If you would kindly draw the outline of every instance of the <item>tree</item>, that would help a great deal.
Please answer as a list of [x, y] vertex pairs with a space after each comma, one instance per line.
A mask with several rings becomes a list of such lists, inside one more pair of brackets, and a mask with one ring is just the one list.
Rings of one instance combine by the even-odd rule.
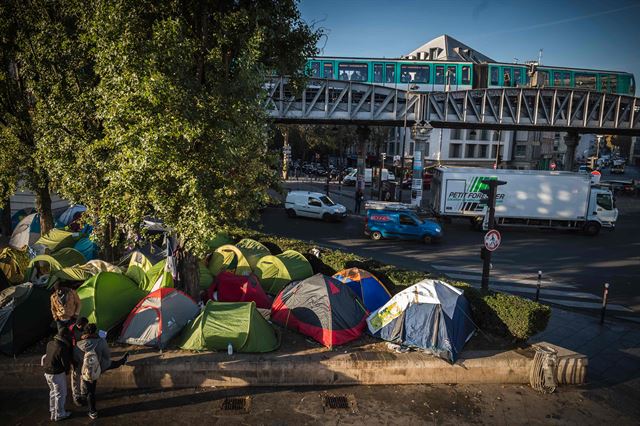
[[[266, 73], [271, 71], [300, 78], [306, 56], [314, 54], [318, 34], [301, 21], [294, 0], [187, 1], [164, 2], [121, 0], [92, 3], [86, 15], [77, 14], [81, 57], [88, 51], [92, 73], [85, 74], [87, 85], [76, 93], [85, 100], [57, 106], [56, 122], [46, 122], [51, 136], [65, 144], [50, 144], [46, 162], [61, 193], [87, 203], [96, 222], [108, 228], [118, 227], [120, 236], [138, 235], [143, 216], [152, 215], [161, 218], [179, 236], [180, 277], [192, 294], [198, 289], [196, 257], [207, 249], [206, 244], [218, 231], [243, 224], [256, 216], [259, 206], [266, 201], [266, 189], [275, 177], [267, 162], [268, 120], [263, 108], [264, 93], [262, 85]], [[72, 87], [73, 78], [68, 78], [60, 87]]]

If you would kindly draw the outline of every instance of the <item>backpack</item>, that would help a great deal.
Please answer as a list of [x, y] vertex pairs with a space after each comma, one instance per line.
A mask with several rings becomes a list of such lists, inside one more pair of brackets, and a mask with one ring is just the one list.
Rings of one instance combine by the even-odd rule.
[[92, 382], [98, 379], [101, 373], [101, 369], [99, 360], [97, 354], [94, 350], [88, 350], [84, 355], [82, 368], [81, 373], [81, 379], [88, 382]]

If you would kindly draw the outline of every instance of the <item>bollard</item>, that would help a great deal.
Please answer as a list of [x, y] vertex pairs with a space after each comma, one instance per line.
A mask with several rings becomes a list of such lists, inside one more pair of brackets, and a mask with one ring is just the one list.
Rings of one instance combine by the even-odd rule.
[[609, 283], [605, 283], [604, 286], [603, 298], [601, 315], [600, 324], [604, 323], [606, 308], [608, 296], [609, 287]]
[[536, 290], [535, 301], [537, 302], [539, 301], [539, 297], [541, 284], [542, 271], [540, 270], [539, 269], [538, 274]]

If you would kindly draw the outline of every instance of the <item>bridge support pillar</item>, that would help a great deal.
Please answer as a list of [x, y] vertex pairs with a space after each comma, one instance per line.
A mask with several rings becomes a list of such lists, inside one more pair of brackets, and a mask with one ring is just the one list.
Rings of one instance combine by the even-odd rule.
[[358, 126], [356, 133], [358, 138], [358, 146], [357, 150], [358, 154], [357, 163], [357, 180], [355, 189], [357, 194], [359, 189], [364, 195], [365, 185], [365, 179], [366, 157], [366, 143], [369, 137], [370, 133], [370, 128], [367, 126]]
[[431, 133], [433, 129], [429, 126], [417, 126], [417, 125], [412, 128], [412, 137], [415, 141], [414, 145], [413, 160], [413, 169], [411, 191], [411, 204], [419, 207], [422, 205], [423, 191], [423, 182], [424, 158], [429, 156], [429, 152], [426, 152], [426, 143], [430, 138]]
[[565, 154], [564, 161], [564, 170], [568, 171], [572, 171], [574, 166], [575, 160], [575, 154], [578, 143], [580, 138], [578, 133], [572, 132], [568, 132], [564, 138], [565, 145], [567, 149]]

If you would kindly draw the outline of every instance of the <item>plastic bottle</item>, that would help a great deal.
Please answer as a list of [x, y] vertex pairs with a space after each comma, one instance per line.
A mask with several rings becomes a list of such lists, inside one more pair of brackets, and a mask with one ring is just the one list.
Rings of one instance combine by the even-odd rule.
[[228, 347], [227, 349], [228, 355], [232, 355], [233, 353], [233, 347], [231, 343], [228, 343]]

